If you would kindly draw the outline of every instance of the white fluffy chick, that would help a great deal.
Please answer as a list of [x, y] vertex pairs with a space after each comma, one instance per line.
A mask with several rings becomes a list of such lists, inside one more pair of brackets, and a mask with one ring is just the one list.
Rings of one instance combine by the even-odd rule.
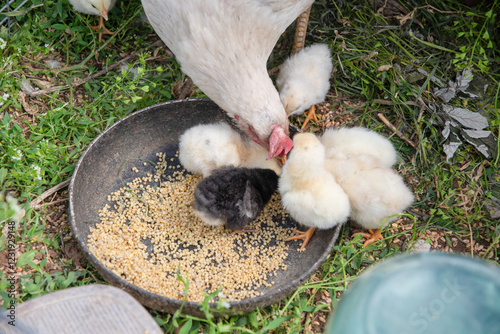
[[[314, 112], [314, 105], [323, 102], [325, 99], [330, 87], [330, 77], [333, 67], [330, 49], [327, 44], [316, 44], [305, 48], [289, 57], [281, 66], [276, 82], [277, 87], [279, 91], [281, 101], [288, 115], [300, 114], [308, 109], [313, 110], [308, 117], [311, 117]], [[307, 124], [308, 118], [303, 126]]]
[[377, 161], [372, 161], [380, 167], [384, 167], [391, 168], [396, 162], [397, 158], [397, 154], [395, 149], [391, 142], [385, 137], [375, 132], [363, 127], [344, 127], [337, 129], [330, 128], [325, 131], [320, 140], [326, 149], [326, 158], [342, 158], [363, 155], [367, 155], [375, 157]]
[[294, 136], [294, 146], [286, 163], [283, 168], [278, 187], [281, 195], [283, 206], [297, 222], [310, 227], [307, 232], [296, 231], [297, 235], [287, 240], [304, 239], [301, 249], [305, 247], [316, 228], [327, 229], [346, 222], [350, 213], [349, 198], [337, 182], [332, 174], [325, 170], [325, 149], [318, 138], [310, 133], [300, 133]]
[[[351, 209], [351, 214], [350, 218], [369, 231], [370, 233], [360, 233], [367, 239], [364, 246], [382, 238], [380, 229], [390, 222], [395, 221], [395, 217], [388, 217], [401, 213], [413, 203], [413, 194], [404, 182], [403, 178], [391, 168], [395, 159], [392, 153], [393, 147], [387, 148], [387, 152], [376, 147], [373, 136], [356, 136], [353, 132], [352, 142], [340, 141], [328, 148], [325, 166], [334, 176], [349, 198]], [[322, 138], [323, 143], [326, 138]]]
[[104, 25], [104, 18], [107, 22], [108, 18], [108, 12], [114, 7], [116, 0], [69, 0], [75, 10], [85, 14], [100, 16], [99, 25], [91, 27], [94, 30], [98, 30], [103, 29], [103, 32], [99, 33], [99, 42], [102, 42], [102, 34], [108, 34], [112, 35], [113, 33], [107, 29]]
[[192, 127], [182, 134], [179, 140], [179, 160], [186, 170], [195, 173], [200, 173], [205, 177], [209, 176], [212, 170], [225, 166], [230, 166], [237, 167], [241, 165], [242, 161], [241, 157], [245, 154], [245, 143], [240, 134], [234, 130], [226, 123], [221, 122], [213, 124], [203, 124]]

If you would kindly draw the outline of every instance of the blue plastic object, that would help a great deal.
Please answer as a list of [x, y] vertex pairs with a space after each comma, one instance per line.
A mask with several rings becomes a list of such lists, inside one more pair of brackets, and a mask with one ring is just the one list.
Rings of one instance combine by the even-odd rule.
[[418, 333], [435, 334], [451, 333], [458, 334], [500, 334], [500, 268], [496, 265], [459, 255], [433, 252], [429, 253], [397, 256], [372, 267], [362, 274], [344, 294], [334, 314], [329, 320], [325, 333], [330, 334], [358, 333], [369, 334], [414, 334]]

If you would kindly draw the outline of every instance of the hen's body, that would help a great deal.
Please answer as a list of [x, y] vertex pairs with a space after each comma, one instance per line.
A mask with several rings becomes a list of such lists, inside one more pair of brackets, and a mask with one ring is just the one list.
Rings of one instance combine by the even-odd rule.
[[75, 10], [85, 14], [100, 16], [106, 15], [105, 19], [107, 20], [107, 12], [113, 8], [115, 4], [116, 0], [69, 0]]
[[255, 141], [269, 150], [270, 156], [285, 155], [293, 145], [288, 136], [288, 120], [277, 91], [267, 73], [266, 62], [279, 37], [295, 18], [312, 4], [313, 0], [182, 0], [142, 0], [143, 5], [149, 20], [157, 33], [175, 55], [183, 71], [190, 76], [197, 86], [232, 117], [241, 129]]

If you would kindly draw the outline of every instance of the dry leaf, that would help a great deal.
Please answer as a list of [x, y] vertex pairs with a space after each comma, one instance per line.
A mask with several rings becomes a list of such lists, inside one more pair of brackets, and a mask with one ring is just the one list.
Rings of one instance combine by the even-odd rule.
[[31, 80], [38, 85], [39, 85], [45, 89], [49, 88], [53, 86], [53, 84], [48, 81], [32, 78]]
[[23, 91], [19, 91], [19, 95], [21, 104], [23, 108], [27, 113], [31, 115], [36, 115], [34, 114], [38, 113], [38, 108], [34, 108], [27, 103], [26, 99], [27, 95]]
[[414, 10], [403, 16], [401, 15], [397, 15], [396, 17], [398, 20], [400, 25], [404, 25], [408, 20], [412, 20], [415, 12], [415, 10]]
[[481, 130], [489, 126], [488, 120], [478, 112], [474, 112], [470, 110], [463, 108], [454, 108], [448, 105], [443, 105], [443, 110], [452, 118], [458, 122], [463, 126], [467, 128], [477, 130]]
[[382, 65], [376, 70], [379, 72], [386, 71], [393, 67], [394, 66], [387, 64], [389, 65]]

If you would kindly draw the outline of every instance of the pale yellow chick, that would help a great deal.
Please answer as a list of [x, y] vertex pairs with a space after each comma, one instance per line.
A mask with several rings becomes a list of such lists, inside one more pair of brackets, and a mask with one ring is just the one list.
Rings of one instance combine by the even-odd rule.
[[337, 182], [334, 176], [325, 169], [325, 149], [318, 138], [310, 133], [300, 133], [294, 136], [294, 146], [284, 167], [278, 185], [284, 207], [296, 221], [311, 228], [306, 232], [297, 231], [300, 235], [288, 239], [303, 239], [304, 241], [301, 247], [303, 249], [314, 232], [315, 228], [328, 229], [347, 221], [351, 210], [348, 196]]
[[114, 7], [116, 0], [69, 0], [75, 10], [82, 13], [92, 15], [100, 16], [99, 25], [91, 27], [92, 29], [97, 31], [102, 29], [103, 31], [99, 33], [99, 42], [102, 42], [102, 35], [107, 34], [111, 35], [115, 33], [108, 30], [104, 25], [104, 18], [107, 22], [108, 18], [108, 12]]
[[201, 174], [205, 177], [209, 176], [213, 170], [225, 166], [230, 166], [237, 167], [241, 165], [242, 161], [241, 157], [245, 154], [245, 142], [239, 133], [234, 130], [226, 123], [221, 122], [213, 124], [203, 124], [192, 127], [182, 134], [179, 140], [179, 158], [181, 163], [187, 171]]
[[[391, 168], [396, 159], [395, 150], [388, 140], [381, 136], [358, 128], [344, 128], [326, 133], [321, 139], [327, 149], [326, 167], [336, 179], [342, 188], [348, 195], [351, 208], [351, 214], [350, 218], [363, 227], [369, 230], [370, 234], [361, 234], [367, 239], [365, 246], [372, 242], [382, 238], [380, 229], [396, 219], [396, 217], [389, 217], [401, 213], [413, 203], [413, 193], [406, 185], [402, 177]], [[342, 138], [344, 140], [331, 140]], [[336, 133], [341, 135], [336, 137]]]

